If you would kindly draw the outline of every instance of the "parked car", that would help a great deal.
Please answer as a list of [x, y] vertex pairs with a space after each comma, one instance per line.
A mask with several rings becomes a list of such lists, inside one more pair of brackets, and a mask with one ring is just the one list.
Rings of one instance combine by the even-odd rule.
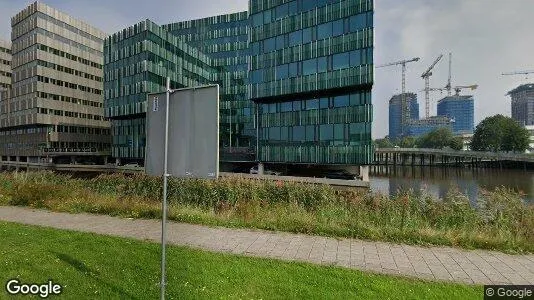
[[[264, 175], [272, 175], [279, 176], [283, 174], [281, 172], [265, 169], [264, 170]], [[258, 166], [253, 166], [255, 167], [250, 168], [250, 174], [258, 174]]]
[[353, 174], [352, 174], [345, 170], [331, 170], [333, 171], [329, 171], [324, 174], [324, 177], [330, 179], [335, 179], [352, 180], [356, 180], [357, 178], [358, 177]]
[[127, 167], [140, 167], [140, 165], [136, 163], [127, 163], [129, 164], [125, 164], [122, 166]]

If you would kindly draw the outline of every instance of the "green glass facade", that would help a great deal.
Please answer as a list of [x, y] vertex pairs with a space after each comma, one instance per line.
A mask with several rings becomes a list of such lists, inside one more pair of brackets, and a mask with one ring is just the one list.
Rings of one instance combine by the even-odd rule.
[[256, 130], [254, 126], [254, 110], [253, 103], [248, 100], [246, 92], [246, 86], [248, 74], [247, 58], [250, 54], [248, 44], [248, 32], [249, 26], [248, 11], [222, 15], [195, 20], [174, 23], [161, 26], [166, 30], [182, 39], [190, 45], [197, 48], [210, 57], [212, 66], [217, 70], [212, 80], [220, 85], [220, 155], [222, 160], [254, 160], [254, 148], [256, 144]]
[[211, 83], [215, 72], [208, 56], [149, 20], [145, 20], [110, 36], [104, 41], [104, 71], [105, 115], [112, 120], [112, 157], [140, 160], [144, 159], [146, 138], [145, 131], [146, 98], [148, 93], [165, 91], [166, 77], [171, 77], [171, 88], [179, 88], [202, 85]]
[[371, 163], [372, 156], [371, 135], [372, 110], [371, 95], [373, 80], [373, 0], [296, 0], [292, 1], [278, 0], [251, 1], [249, 1], [251, 26], [249, 44], [252, 54], [249, 67], [249, 83], [247, 87], [247, 97], [259, 105], [260, 142], [258, 155], [260, 161], [293, 163], [365, 165]]
[[372, 112], [371, 92], [373, 81], [373, 0], [249, 0], [249, 11], [175, 23], [159, 26], [147, 20], [112, 35], [105, 42], [105, 100], [106, 116], [112, 120], [113, 157], [129, 159], [140, 159], [144, 158], [146, 97], [147, 93], [164, 91], [165, 76], [171, 76], [173, 88], [188, 87], [208, 83], [218, 83], [220, 87], [220, 156], [222, 161], [257, 161], [279, 163], [335, 164], [366, 165], [372, 160], [371, 132]]

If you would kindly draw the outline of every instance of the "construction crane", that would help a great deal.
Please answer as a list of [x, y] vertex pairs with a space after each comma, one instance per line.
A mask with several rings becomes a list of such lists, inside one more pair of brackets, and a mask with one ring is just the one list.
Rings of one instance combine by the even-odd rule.
[[458, 86], [454, 87], [454, 89], [456, 93], [455, 95], [458, 96], [459, 96], [459, 95], [461, 91], [461, 90], [466, 89], [476, 90], [478, 87], [478, 86], [476, 83], [475, 85], [463, 86]]
[[406, 65], [407, 63], [416, 62], [420, 60], [420, 59], [421, 58], [417, 57], [412, 59], [397, 61], [398, 62], [389, 63], [377, 66], [376, 68], [380, 68], [384, 67], [395, 66], [401, 65], [402, 67], [402, 85], [401, 83], [402, 91], [401, 97], [402, 107], [402, 112], [401, 116], [402, 124], [404, 125], [408, 124], [408, 123], [410, 119], [410, 107], [406, 100]]
[[433, 73], [432, 72], [433, 69], [439, 61], [444, 57], [441, 53], [431, 65], [421, 76], [425, 81], [425, 114], [426, 118], [429, 118], [430, 114], [430, 108], [429, 110], [430, 102], [430, 77], [431, 77]]
[[448, 96], [451, 96], [452, 92], [452, 53], [449, 53], [449, 62], [448, 77], [448, 81], [446, 86], [445, 87], [445, 88], [447, 91]]
[[526, 78], [528, 81], [528, 76], [529, 74], [533, 74], [534, 72], [534, 70], [530, 70], [526, 71], [518, 71], [506, 73], [501, 74], [504, 76], [515, 75], [526, 75], [526, 76], [525, 80]]

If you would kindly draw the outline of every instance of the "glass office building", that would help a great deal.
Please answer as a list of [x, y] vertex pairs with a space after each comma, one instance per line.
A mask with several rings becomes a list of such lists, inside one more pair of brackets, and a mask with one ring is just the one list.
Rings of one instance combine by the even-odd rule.
[[411, 120], [409, 124], [406, 127], [406, 136], [418, 137], [422, 136], [436, 129], [441, 128], [448, 128], [452, 131], [452, 123], [450, 117], [440, 116], [432, 116], [426, 119], [415, 120]]
[[[395, 95], [389, 100], [389, 136], [390, 140], [398, 139], [403, 137], [402, 114], [402, 100], [403, 94]], [[419, 105], [417, 101], [417, 95], [413, 93], [405, 93], [406, 101], [409, 101], [410, 105], [410, 120], [419, 120]]]
[[248, 100], [246, 93], [246, 84], [248, 76], [248, 69], [247, 58], [250, 54], [248, 44], [248, 34], [249, 26], [248, 11], [168, 24], [161, 27], [180, 38], [190, 45], [198, 49], [210, 57], [211, 64], [216, 70], [212, 80], [220, 85], [220, 155], [222, 160], [254, 160], [254, 149], [256, 142], [256, 130], [253, 123], [254, 111], [253, 103]]
[[454, 134], [470, 134], [474, 132], [474, 100], [473, 96], [450, 96], [442, 99], [438, 101], [437, 110], [438, 116], [443, 116], [447, 117], [452, 120], [452, 130]]
[[337, 0], [253, 1], [249, 3], [250, 17], [249, 47], [252, 53], [249, 64], [249, 83], [247, 87], [248, 98], [258, 104], [259, 138], [258, 160], [263, 162], [366, 165], [371, 163], [372, 156], [371, 135], [372, 110], [371, 95], [373, 80], [373, 0]]
[[519, 86], [508, 93], [511, 98], [511, 114], [513, 119], [523, 126], [529, 126], [534, 125], [534, 84], [524, 84]]
[[[144, 157], [144, 126], [146, 93], [163, 91], [164, 76], [171, 75], [176, 87], [186, 86], [190, 87], [205, 83], [217, 83], [221, 86], [220, 105], [220, 156], [222, 161], [256, 161], [280, 163], [338, 164], [367, 165], [372, 160], [371, 131], [372, 113], [371, 92], [373, 81], [373, 0], [328, 0], [263, 1], [250, 0], [248, 11], [159, 26], [148, 21], [133, 26], [111, 36], [105, 42], [105, 83], [106, 115], [112, 119], [113, 157], [140, 160]], [[162, 41], [176, 48], [169, 53], [160, 53]], [[195, 74], [195, 80], [180, 83], [180, 77]]]
[[151, 21], [145, 20], [110, 36], [104, 40], [104, 73], [105, 115], [112, 120], [112, 134], [113, 138], [112, 151], [113, 157], [131, 161], [135, 160], [140, 161], [144, 159], [146, 138], [145, 131], [146, 105], [147, 94], [165, 91], [167, 77], [171, 77], [171, 85], [172, 89], [203, 85], [211, 83], [216, 70], [211, 66], [209, 57], [196, 48], [189, 45], [182, 40]]

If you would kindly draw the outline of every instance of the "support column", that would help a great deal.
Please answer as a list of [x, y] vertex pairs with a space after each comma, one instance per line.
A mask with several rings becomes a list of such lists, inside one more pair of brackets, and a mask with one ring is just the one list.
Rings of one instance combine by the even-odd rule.
[[262, 163], [258, 163], [258, 175], [264, 175], [264, 164]]
[[359, 175], [361, 180], [365, 182], [369, 182], [369, 166], [360, 166], [359, 169]]
[[121, 163], [121, 159], [120, 158], [116, 158], [115, 161], [115, 166], [119, 166]]

